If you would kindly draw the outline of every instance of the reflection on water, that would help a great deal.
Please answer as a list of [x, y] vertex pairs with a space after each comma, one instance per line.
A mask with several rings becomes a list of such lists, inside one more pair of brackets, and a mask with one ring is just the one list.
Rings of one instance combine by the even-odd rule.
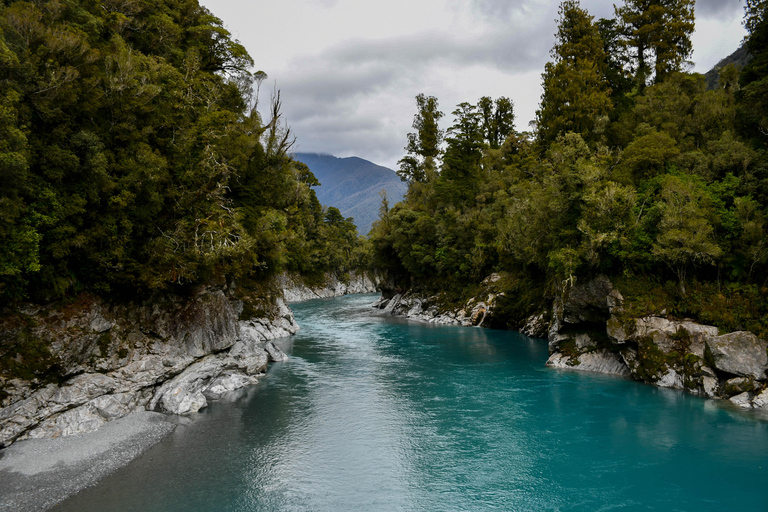
[[389, 318], [371, 310], [372, 296], [355, 296], [300, 304], [294, 307], [302, 329], [297, 336], [279, 342], [292, 359], [272, 366], [268, 375], [258, 384], [179, 422], [178, 431], [134, 463], [61, 505], [60, 511], [481, 510], [765, 510], [768, 497], [768, 427], [753, 417], [677, 391], [655, 388], [624, 379], [544, 368], [548, 344], [509, 332], [430, 325]]

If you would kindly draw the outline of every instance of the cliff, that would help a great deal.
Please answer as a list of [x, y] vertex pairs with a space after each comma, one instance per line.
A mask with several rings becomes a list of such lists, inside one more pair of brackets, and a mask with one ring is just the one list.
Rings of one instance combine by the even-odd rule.
[[0, 428], [0, 446], [6, 446], [18, 439], [64, 436], [94, 431], [104, 423], [141, 409], [177, 414], [196, 412], [224, 393], [254, 383], [265, 370], [269, 359], [280, 360], [285, 356], [267, 340], [294, 334], [298, 329], [291, 312], [280, 297], [268, 303], [263, 317], [244, 318], [242, 303], [226, 288], [201, 288], [190, 296], [167, 296], [138, 303], [112, 304], [95, 295], [81, 294], [74, 303], [63, 306], [23, 304], [16, 314], [5, 315], [0, 323], [0, 349], [2, 353]]
[[271, 292], [245, 306], [235, 295], [234, 286], [204, 287], [187, 296], [166, 295], [134, 303], [112, 303], [92, 294], [82, 294], [73, 302], [62, 305], [24, 304], [0, 318], [0, 447], [8, 446], [16, 440], [65, 436], [95, 431], [104, 424], [138, 410], [147, 410], [175, 414], [191, 414], [226, 393], [255, 383], [266, 370], [268, 361], [280, 361], [287, 358], [270, 340], [295, 334], [299, 329], [286, 302], [376, 291], [376, 282], [364, 275], [351, 274], [346, 280], [330, 274], [316, 287], [306, 286], [298, 276], [281, 275], [269, 288]]
[[279, 277], [277, 282], [279, 287], [283, 290], [283, 296], [286, 302], [290, 304], [320, 298], [326, 298], [342, 296], [348, 294], [372, 293], [376, 292], [379, 279], [375, 275], [371, 276], [361, 273], [352, 272], [345, 278], [332, 273], [326, 274], [320, 282], [313, 285], [307, 284], [300, 276], [291, 274], [284, 274]]

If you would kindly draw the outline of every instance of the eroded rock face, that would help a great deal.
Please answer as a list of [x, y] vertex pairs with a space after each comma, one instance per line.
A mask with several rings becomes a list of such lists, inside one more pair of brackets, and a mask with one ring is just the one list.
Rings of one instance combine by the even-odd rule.
[[320, 286], [312, 287], [307, 286], [296, 276], [284, 274], [278, 279], [278, 285], [282, 288], [285, 301], [290, 304], [320, 298], [326, 298], [342, 296], [348, 294], [373, 293], [377, 291], [377, 279], [367, 275], [351, 272], [348, 281], [342, 281], [334, 274], [326, 274], [325, 284]]
[[[611, 372], [611, 367], [603, 363], [603, 353], [618, 354], [627, 372], [635, 379], [662, 387], [683, 389], [712, 398], [728, 398], [742, 407], [755, 408], [764, 407], [762, 397], [767, 397], [768, 344], [751, 333], [737, 332], [721, 335], [715, 326], [702, 325], [690, 320], [680, 320], [654, 315], [638, 318], [628, 317], [624, 312], [622, 295], [605, 279], [599, 277], [592, 281], [575, 286], [565, 297], [554, 300], [552, 318], [548, 335], [550, 351], [549, 365], [589, 371]], [[600, 324], [601, 315], [605, 320]], [[596, 357], [600, 362], [594, 363]]]
[[718, 336], [711, 336], [707, 341], [707, 347], [714, 361], [715, 366], [718, 370], [742, 377], [750, 377], [757, 380], [765, 380], [768, 366], [768, 343], [758, 338], [752, 333], [744, 331], [740, 331]]
[[570, 356], [557, 352], [551, 355], [546, 364], [552, 367], [623, 376], [629, 376], [630, 372], [620, 355], [606, 350], [598, 350], [581, 354], [577, 357]]
[[524, 327], [519, 331], [523, 334], [530, 337], [545, 338], [548, 336], [551, 313], [546, 311], [542, 311], [527, 318]]
[[[271, 318], [237, 320], [243, 306], [220, 289], [207, 289], [187, 298], [167, 297], [143, 304], [107, 306], [98, 297], [86, 296], [63, 308], [28, 306], [25, 313], [29, 319], [17, 329], [11, 316], [0, 327], [0, 347], [25, 347], [19, 340], [20, 333], [50, 354], [45, 362], [62, 382], [54, 383], [0, 377], [0, 387], [5, 393], [0, 412], [0, 448], [18, 439], [65, 436], [93, 431], [104, 423], [145, 407], [175, 414], [189, 414], [207, 405], [207, 399], [253, 383], [266, 369], [268, 357], [263, 345], [269, 340], [294, 334], [299, 329], [290, 310], [280, 298], [273, 301]], [[20, 353], [15, 356], [20, 365], [34, 363], [35, 353]]]
[[[395, 316], [401, 316], [430, 323], [451, 325], [474, 326], [483, 326], [488, 316], [492, 314], [497, 299], [504, 294], [489, 293], [469, 300], [461, 307], [457, 309], [446, 309], [440, 306], [440, 298], [436, 296], [423, 297], [410, 291], [403, 294], [396, 293], [390, 298], [381, 298], [372, 306]], [[488, 281], [489, 285], [495, 281]]]

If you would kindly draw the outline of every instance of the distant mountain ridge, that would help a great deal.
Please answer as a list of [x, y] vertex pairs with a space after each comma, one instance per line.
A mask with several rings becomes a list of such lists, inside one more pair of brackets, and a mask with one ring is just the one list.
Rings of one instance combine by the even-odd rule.
[[710, 90], [715, 89], [718, 85], [719, 77], [719, 73], [722, 68], [729, 64], [734, 64], [737, 68], [741, 68], [751, 60], [751, 56], [745, 44], [742, 44], [738, 49], [728, 56], [722, 59], [711, 69], [705, 75], [707, 82], [707, 88]]
[[386, 191], [389, 203], [393, 205], [401, 201], [408, 187], [393, 170], [358, 157], [339, 158], [329, 154], [307, 153], [296, 153], [293, 158], [306, 164], [322, 185], [314, 188], [321, 204], [337, 207], [345, 217], [353, 217], [360, 233], [365, 235], [370, 231], [371, 225], [378, 217], [382, 198], [380, 194], [382, 190]]

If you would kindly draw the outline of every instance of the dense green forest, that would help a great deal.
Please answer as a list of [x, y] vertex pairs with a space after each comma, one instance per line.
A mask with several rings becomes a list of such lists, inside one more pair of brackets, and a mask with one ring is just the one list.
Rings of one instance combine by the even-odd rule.
[[690, 316], [730, 329], [749, 329], [764, 335], [768, 332], [768, 154], [768, 25], [766, 0], [746, 1], [747, 48], [753, 59], [741, 69], [732, 65], [721, 68], [717, 87], [708, 91], [704, 75], [688, 72], [694, 19], [694, 0], [627, 0], [615, 8], [615, 18], [596, 20], [575, 0], [561, 2], [555, 45], [543, 74], [543, 93], [533, 132], [515, 131], [513, 101], [483, 97], [476, 103], [460, 103], [453, 112], [453, 124], [444, 133], [438, 126], [443, 115], [436, 98], [419, 94], [413, 126], [398, 173], [410, 184], [405, 202], [392, 206], [385, 203], [370, 236], [375, 252], [375, 264], [390, 273], [399, 289], [443, 290], [448, 300], [459, 297], [492, 272], [503, 272], [510, 326], [516, 326], [548, 298], [563, 292], [579, 280], [601, 273], [611, 276], [640, 312]]
[[257, 112], [259, 87], [267, 75], [254, 71], [254, 62], [242, 45], [223, 28], [222, 22], [194, 0], [4, 0], [0, 5], [0, 284], [0, 301], [51, 300], [82, 290], [118, 295], [170, 290], [228, 280], [256, 284], [285, 269], [314, 277], [328, 270], [345, 271], [363, 262], [365, 241], [358, 237], [353, 223], [334, 208], [322, 209], [311, 187], [318, 183], [307, 167], [288, 156], [294, 138], [281, 119], [279, 93], [273, 92], [267, 117]]

